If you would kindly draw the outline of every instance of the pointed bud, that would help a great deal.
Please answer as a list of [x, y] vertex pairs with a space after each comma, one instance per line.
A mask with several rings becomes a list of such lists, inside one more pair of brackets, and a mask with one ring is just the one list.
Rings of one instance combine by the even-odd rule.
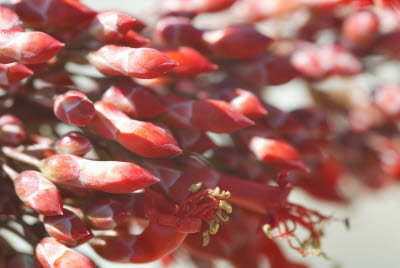
[[97, 112], [95, 120], [88, 126], [90, 130], [95, 133], [115, 140], [130, 151], [145, 157], [168, 157], [177, 154], [181, 152], [176, 141], [172, 135], [164, 129], [154, 124], [131, 119], [111, 104], [99, 101], [100, 102], [96, 102], [95, 107]]
[[94, 237], [91, 232], [86, 226], [84, 222], [76, 214], [69, 210], [65, 209], [63, 211], [63, 215], [57, 216], [46, 216], [44, 219], [44, 226], [49, 235], [58, 240], [59, 242], [68, 244], [68, 243], [77, 241], [78, 240], [81, 242], [87, 241]]
[[95, 111], [93, 103], [88, 99], [86, 95], [78, 91], [71, 90], [61, 95], [56, 97], [54, 104], [54, 113], [58, 119], [68, 124], [80, 126], [84, 126], [90, 123], [93, 119], [95, 115]]
[[7, 63], [18, 61], [30, 64], [46, 62], [56, 55], [58, 51], [64, 47], [64, 44], [56, 40], [47, 34], [40, 32], [33, 31], [31, 32], [22, 32], [10, 30], [0, 30], [0, 58], [4, 59], [8, 59], [8, 62], [2, 62]]
[[207, 59], [195, 50], [189, 47], [180, 47], [173, 50], [164, 50], [163, 53], [180, 64], [169, 72], [169, 74], [178, 76], [183, 77], [194, 77], [202, 73], [211, 72], [216, 70], [217, 66], [208, 61]]
[[62, 153], [73, 154], [78, 156], [82, 156], [84, 155], [91, 150], [93, 146], [88, 138], [81, 133], [79, 132], [70, 132], [61, 137], [56, 141], [54, 147], [55, 145], [56, 150], [58, 153]]
[[172, 60], [157, 50], [149, 48], [133, 48], [114, 45], [106, 45], [91, 54], [89, 58], [90, 63], [96, 67], [99, 71], [105, 75], [123, 75], [145, 79], [156, 78], [166, 73], [179, 64]]
[[36, 171], [23, 171], [17, 178], [14, 183], [15, 190], [19, 198], [23, 201], [25, 205], [31, 208], [41, 214], [49, 216], [62, 215], [62, 210], [63, 204], [58, 188], [41, 173]]
[[95, 268], [94, 264], [90, 260], [90, 259], [80, 253], [65, 246], [55, 240], [54, 238], [47, 237], [43, 239], [38, 243], [35, 249], [35, 255], [36, 259], [40, 265], [44, 268], [59, 268], [64, 267], [87, 268]]
[[73, 188], [85, 188], [112, 193], [128, 193], [145, 188], [159, 181], [159, 180], [143, 168], [132, 163], [113, 161], [99, 161], [89, 160], [76, 156], [68, 154], [57, 154], [42, 160], [40, 168], [52, 181], [63, 186]]

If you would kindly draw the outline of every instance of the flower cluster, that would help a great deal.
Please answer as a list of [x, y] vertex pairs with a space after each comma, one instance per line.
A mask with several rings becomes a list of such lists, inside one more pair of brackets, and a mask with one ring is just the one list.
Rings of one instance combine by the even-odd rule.
[[[309, 266], [289, 260], [274, 240], [283, 239], [302, 255], [324, 255], [320, 248], [323, 223], [333, 218], [289, 200], [293, 188], [302, 189], [318, 200], [347, 204], [351, 198], [339, 187], [349, 179], [374, 190], [400, 177], [400, 142], [397, 125], [400, 114], [400, 86], [381, 82], [369, 93], [367, 85], [353, 82], [364, 75], [373, 74], [374, 62], [383, 62], [400, 57], [400, 20], [397, 1], [286, 0], [282, 1], [250, 0], [163, 0], [155, 22], [152, 26], [126, 13], [115, 10], [95, 11], [77, 0], [16, 0], [0, 6], [0, 226], [25, 240], [34, 247], [32, 255], [24, 254], [0, 233], [0, 267], [96, 267], [93, 261], [72, 248], [88, 242], [100, 257], [113, 262], [146, 263], [161, 260], [166, 267], [183, 253], [198, 267], [210, 267], [215, 260], [224, 259], [236, 267], [260, 267], [260, 261], [266, 258], [272, 268], [300, 268]], [[262, 95], [268, 87], [284, 85], [295, 79], [303, 82], [313, 101], [313, 106], [284, 111], [273, 105]], [[206, 28], [198, 25], [196, 19], [214, 12], [222, 19]], [[347, 92], [338, 94], [323, 90], [324, 83], [333, 79]], [[263, 31], [258, 24], [266, 21], [284, 25], [276, 33]], [[90, 67], [97, 75], [79, 72], [78, 66]], [[329, 42], [320, 38], [326, 31], [332, 35]]]

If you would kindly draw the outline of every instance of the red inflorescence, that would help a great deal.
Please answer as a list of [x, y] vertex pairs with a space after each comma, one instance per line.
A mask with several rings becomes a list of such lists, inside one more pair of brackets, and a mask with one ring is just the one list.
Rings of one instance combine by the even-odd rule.
[[362, 185], [362, 189], [378, 189], [400, 179], [400, 136], [398, 132], [400, 113], [400, 87], [386, 70], [400, 59], [399, 6], [396, 1], [200, 0], [164, 0], [157, 12], [139, 14], [152, 14], [151, 20], [142, 20], [118, 10], [95, 11], [77, 0], [16, 0], [0, 5], [0, 226], [32, 244], [34, 252], [29, 255], [0, 231], [0, 267], [88, 268], [97, 266], [88, 258], [71, 248], [86, 243], [102, 258], [112, 262], [146, 263], [160, 260], [166, 267], [183, 257], [197, 267], [213, 267], [215, 260], [224, 260], [236, 268], [261, 267], [268, 261], [271, 268], [305, 268], [309, 266], [288, 257], [275, 240], [283, 239], [303, 256], [313, 254], [325, 256], [321, 249], [324, 222], [335, 219], [292, 201], [292, 189], [301, 189], [319, 202], [326, 201], [346, 206], [354, 197], [343, 190], [343, 184]]

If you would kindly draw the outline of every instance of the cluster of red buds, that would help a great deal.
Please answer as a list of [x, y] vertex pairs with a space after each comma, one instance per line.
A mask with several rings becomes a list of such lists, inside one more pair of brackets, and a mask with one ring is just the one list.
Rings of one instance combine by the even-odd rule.
[[[324, 223], [335, 218], [289, 201], [293, 188], [302, 189], [318, 200], [346, 204], [351, 200], [341, 186], [349, 180], [372, 189], [379, 188], [400, 178], [400, 136], [397, 129], [400, 116], [400, 85], [383, 82], [367, 85], [356, 82], [364, 75], [374, 75], [374, 67], [391, 59], [400, 59], [400, 18], [398, 1], [346, 0], [164, 0], [158, 11], [156, 23], [150, 25], [126, 13], [114, 10], [95, 11], [77, 0], [15, 0], [0, 6], [0, 226], [33, 246], [32, 254], [23, 253], [0, 232], [0, 267], [88, 268], [98, 266], [73, 248], [87, 242], [104, 260], [125, 263], [146, 263], [160, 260], [167, 267], [183, 254], [198, 267], [212, 267], [215, 260], [225, 260], [237, 268], [259, 267], [266, 258], [271, 268], [303, 268], [309, 265], [288, 259], [275, 239], [283, 239], [302, 255], [326, 255], [320, 249]], [[271, 86], [285, 85], [293, 80], [302, 81], [312, 100], [312, 106], [285, 111], [270, 103], [264, 93]], [[198, 25], [197, 18], [210, 15], [222, 18], [206, 28]], [[258, 22], [282, 24], [276, 33], [263, 31]], [[334, 79], [341, 80], [335, 84], [344, 92], [323, 90], [325, 85]], [[328, 42], [320, 37], [328, 31], [330, 35]], [[80, 71], [81, 67], [92, 68], [91, 72]]]

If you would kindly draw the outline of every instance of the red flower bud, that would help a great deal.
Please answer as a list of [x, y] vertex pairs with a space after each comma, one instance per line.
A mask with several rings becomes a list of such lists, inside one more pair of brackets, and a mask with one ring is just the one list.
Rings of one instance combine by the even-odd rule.
[[7, 85], [15, 83], [33, 74], [32, 70], [31, 70], [21, 63], [11, 63], [9, 64], [0, 64], [0, 85]]
[[78, 91], [71, 90], [57, 97], [54, 103], [54, 113], [58, 119], [68, 124], [80, 126], [84, 126], [90, 123], [93, 119], [95, 115], [95, 111], [93, 103], [88, 99], [86, 95]]
[[337, 45], [333, 45], [331, 46], [320, 47], [310, 46], [301, 48], [293, 53], [291, 60], [292, 65], [304, 76], [307, 77], [317, 79], [332, 75], [351, 75], [360, 73], [362, 70], [361, 62], [357, 58], [344, 48]]
[[49, 177], [52, 181], [65, 187], [78, 188], [84, 188], [113, 193], [129, 193], [150, 186], [159, 180], [146, 170], [132, 163], [113, 161], [97, 161], [89, 160], [76, 156], [68, 154], [56, 154], [41, 161], [40, 168], [43, 173]]
[[187, 100], [173, 95], [169, 95], [165, 98], [169, 103], [167, 106], [167, 113], [163, 115], [163, 119], [170, 125], [179, 128], [184, 128], [193, 127], [203, 131], [209, 131], [219, 133], [227, 133], [235, 131], [239, 129], [247, 127], [254, 123], [249, 119], [233, 109], [227, 102], [223, 101], [210, 99], [198, 101]]
[[5, 7], [1, 6], [0, 7], [0, 29], [9, 30], [21, 31], [25, 31], [25, 29], [17, 14], [13, 11]]
[[115, 11], [106, 11], [98, 14], [93, 21], [89, 29], [90, 34], [98, 40], [98, 41], [108, 43], [106, 42], [111, 42], [119, 40], [123, 38], [126, 33], [130, 30], [134, 23], [135, 19], [123, 13]]
[[57, 152], [60, 153], [74, 154], [75, 155], [82, 156], [84, 155], [91, 150], [93, 146], [88, 138], [81, 133], [79, 132], [71, 132], [61, 137], [56, 141], [54, 146], [55, 146]]
[[86, 219], [90, 227], [97, 230], [102, 230], [113, 229], [116, 227], [131, 215], [129, 211], [123, 208], [118, 202], [111, 198], [97, 198], [92, 200], [85, 210]]
[[134, 31], [133, 30], [129, 30], [121, 39], [116, 42], [118, 44], [122, 46], [125, 46], [135, 48], [143, 47], [149, 43], [149, 39], [143, 37]]
[[181, 152], [174, 137], [163, 129], [151, 123], [134, 120], [131, 119], [110, 103], [100, 102], [96, 102], [95, 107], [97, 112], [95, 120], [90, 123], [89, 127], [93, 133], [118, 141], [122, 146], [135, 153], [147, 157], [168, 157], [177, 154]]
[[89, 58], [90, 62], [102, 73], [105, 75], [124, 75], [144, 79], [155, 78], [164, 74], [179, 64], [177, 63], [155, 49], [147, 48], [133, 48], [114, 45], [106, 45], [91, 54]]
[[35, 171], [23, 171], [17, 178], [14, 183], [15, 190], [19, 198], [23, 201], [25, 205], [42, 214], [48, 216], [62, 215], [63, 214], [62, 210], [63, 204], [60, 194], [56, 186], [43, 175], [39, 172]]
[[373, 12], [366, 10], [352, 14], [347, 17], [343, 23], [342, 29], [343, 35], [346, 41], [350, 42], [350, 44], [358, 46], [365, 46], [369, 45], [374, 41], [375, 41], [378, 35], [379, 31], [379, 21], [377, 16]]
[[182, 149], [187, 152], [193, 152], [201, 154], [208, 150], [215, 148], [217, 146], [204, 132], [194, 129], [176, 129], [173, 131], [177, 138]]
[[56, 40], [50, 36], [42, 32], [38, 32], [34, 31], [30, 32], [22, 32], [10, 30], [0, 30], [0, 63], [8, 63], [18, 61], [30, 64], [47, 62], [49, 60], [60, 50], [64, 47], [64, 44]]
[[155, 36], [156, 40], [167, 45], [171, 45], [175, 46], [180, 45], [185, 45], [197, 47], [199, 45], [203, 43], [202, 38], [202, 31], [195, 28], [192, 24], [191, 20], [187, 18], [181, 17], [168, 17], [158, 21], [155, 27]]
[[84, 222], [76, 214], [69, 210], [64, 209], [62, 215], [58, 216], [46, 216], [44, 219], [44, 226], [49, 235], [53, 237], [63, 244], [66, 243], [68, 246], [68, 243], [77, 241], [78, 239], [82, 244], [83, 240], [87, 241], [94, 237], [91, 232], [86, 226]]
[[90, 260], [90, 259], [80, 253], [65, 246], [55, 240], [54, 238], [47, 237], [43, 239], [38, 243], [35, 249], [35, 255], [36, 259], [40, 265], [44, 268], [61, 268], [65, 267], [84, 268], [95, 268], [94, 264]]
[[270, 38], [260, 33], [252, 26], [236, 26], [220, 30], [213, 30], [203, 33], [203, 39], [208, 45], [212, 53], [219, 57], [223, 57], [237, 59], [250, 58], [265, 51], [272, 41]]
[[0, 143], [2, 143], [8, 145], [17, 145], [19, 144], [25, 139], [26, 135], [25, 130], [21, 121], [17, 118], [9, 114], [5, 114], [5, 115], [0, 116]]
[[234, 109], [250, 119], [255, 119], [262, 116], [267, 114], [267, 110], [263, 106], [258, 97], [251, 92], [243, 89], [235, 89], [231, 90], [226, 90], [221, 93], [221, 97], [225, 100], [229, 102]]
[[151, 90], [141, 86], [137, 85], [132, 82], [117, 82], [112, 86], [104, 93], [102, 97], [102, 101], [113, 104], [117, 108], [129, 116], [133, 118], [142, 119], [146, 119], [154, 117], [164, 112], [165, 112], [166, 108], [164, 106]]
[[175, 75], [183, 77], [193, 77], [198, 75], [202, 73], [215, 71], [218, 67], [207, 60], [207, 59], [195, 50], [191, 48], [187, 47], [179, 47], [178, 49], [170, 50], [166, 50], [162, 52], [166, 55], [180, 64], [171, 70], [169, 74]]

